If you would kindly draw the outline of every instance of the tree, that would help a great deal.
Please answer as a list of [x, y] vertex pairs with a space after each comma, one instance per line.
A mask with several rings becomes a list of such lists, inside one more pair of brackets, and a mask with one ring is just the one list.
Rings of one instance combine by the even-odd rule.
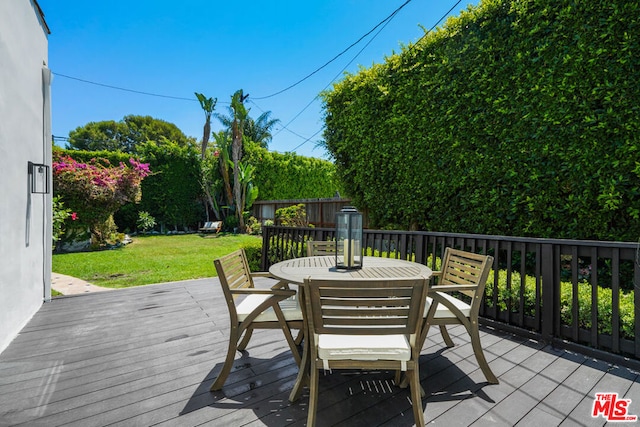
[[[205, 115], [205, 123], [203, 127], [203, 135], [201, 143], [201, 158], [202, 162], [201, 179], [201, 183], [207, 202], [213, 211], [215, 216], [219, 218], [219, 212], [216, 206], [215, 200], [211, 192], [213, 176], [212, 175], [213, 168], [208, 166], [215, 162], [213, 159], [206, 159], [207, 148], [211, 131], [211, 126], [210, 121], [217, 102], [217, 98], [206, 98], [203, 94], [195, 92], [195, 94]], [[207, 213], [207, 219], [209, 219], [208, 211]]]
[[243, 95], [242, 88], [234, 93], [231, 102], [231, 109], [233, 110], [232, 135], [232, 159], [234, 167], [234, 178], [233, 193], [236, 211], [236, 215], [238, 219], [239, 228], [242, 233], [245, 229], [243, 216], [244, 204], [242, 197], [242, 186], [240, 178], [240, 162], [242, 155], [243, 134], [244, 124], [248, 116], [248, 110], [244, 107], [244, 102], [249, 95]]
[[233, 205], [233, 194], [229, 171], [231, 144], [231, 139], [229, 133], [225, 131], [220, 131], [213, 136], [216, 139], [217, 155], [220, 173], [223, 180], [224, 189], [224, 193], [226, 197], [227, 206]]
[[123, 135], [127, 132], [124, 123], [111, 120], [110, 121], [90, 122], [82, 127], [78, 127], [69, 133], [68, 147], [69, 149], [89, 151], [121, 151], [124, 146], [123, 139]]
[[110, 151], [120, 151], [133, 154], [137, 153], [137, 146], [143, 142], [152, 141], [161, 144], [171, 140], [180, 146], [195, 144], [195, 139], [187, 136], [174, 124], [148, 116], [127, 115], [119, 122], [112, 121], [91, 122], [70, 132], [69, 137], [68, 148], [76, 150], [97, 151], [105, 150]]
[[195, 94], [205, 114], [205, 123], [203, 129], [203, 136], [201, 144], [201, 158], [204, 159], [205, 158], [206, 150], [208, 145], [209, 137], [211, 133], [211, 128], [210, 121], [217, 102], [217, 98], [206, 98], [203, 94], [195, 92]]
[[257, 143], [263, 148], [267, 148], [272, 139], [271, 129], [281, 121], [278, 119], [270, 119], [271, 113], [270, 111], [266, 111], [259, 116], [258, 119], [254, 120], [252, 118], [248, 117], [244, 125], [244, 136]]

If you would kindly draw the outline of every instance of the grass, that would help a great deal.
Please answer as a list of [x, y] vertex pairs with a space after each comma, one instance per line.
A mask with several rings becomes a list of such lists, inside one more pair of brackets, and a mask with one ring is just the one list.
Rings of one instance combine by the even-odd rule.
[[134, 238], [133, 242], [124, 247], [112, 250], [62, 254], [54, 254], [52, 268], [54, 272], [80, 278], [98, 286], [119, 288], [216, 276], [213, 260], [246, 245], [254, 246], [260, 244], [261, 238], [256, 236], [224, 234], [204, 237], [196, 234], [157, 236], [139, 236]]

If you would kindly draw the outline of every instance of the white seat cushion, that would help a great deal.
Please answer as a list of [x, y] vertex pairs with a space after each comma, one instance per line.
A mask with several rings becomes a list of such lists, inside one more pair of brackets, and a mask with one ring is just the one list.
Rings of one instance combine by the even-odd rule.
[[410, 360], [411, 354], [411, 348], [408, 341], [404, 335], [342, 335], [318, 334], [318, 355], [321, 359], [328, 360], [389, 360], [406, 361]]
[[[449, 294], [442, 292], [438, 292], [438, 295], [450, 301], [461, 311], [464, 316], [469, 317], [470, 313], [470, 305], [463, 301]], [[437, 305], [436, 312], [434, 318], [457, 318], [444, 304], [440, 303]], [[428, 297], [426, 301], [424, 312], [424, 317], [426, 317], [432, 302], [432, 299]]]
[[[259, 305], [268, 298], [271, 297], [268, 295], [249, 295], [236, 306], [237, 317], [240, 322], [244, 321], [249, 314]], [[298, 297], [295, 295], [284, 300], [279, 303], [285, 318], [288, 321], [299, 320], [303, 319], [302, 311], [298, 303]], [[256, 317], [255, 322], [263, 322], [267, 321], [277, 322], [277, 318], [272, 308], [269, 308]]]

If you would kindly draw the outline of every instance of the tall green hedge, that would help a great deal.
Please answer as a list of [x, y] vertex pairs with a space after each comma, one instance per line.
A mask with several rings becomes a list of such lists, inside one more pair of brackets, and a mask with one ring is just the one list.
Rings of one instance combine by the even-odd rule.
[[636, 241], [640, 235], [640, 42], [640, 2], [624, 0], [483, 0], [480, 5], [448, 20], [446, 25], [377, 65], [348, 76], [323, 95], [326, 118], [325, 144], [336, 161], [338, 173], [357, 206], [368, 209], [371, 219], [379, 224], [430, 230], [546, 237]]
[[202, 190], [200, 183], [200, 157], [198, 151], [192, 146], [180, 146], [174, 142], [169, 143], [157, 144], [153, 142], [147, 142], [138, 147], [142, 159], [150, 164], [150, 168], [153, 174], [145, 179], [142, 184], [142, 199], [138, 209], [152, 214], [158, 223], [169, 228], [180, 229], [197, 228], [199, 222], [205, 218], [204, 208], [201, 199]]
[[254, 144], [245, 144], [244, 159], [256, 167], [254, 183], [259, 189], [258, 200], [274, 200], [333, 197], [335, 192], [339, 190], [335, 173], [335, 166], [330, 162], [322, 159], [300, 156], [293, 153], [286, 153], [282, 154], [268, 151]]

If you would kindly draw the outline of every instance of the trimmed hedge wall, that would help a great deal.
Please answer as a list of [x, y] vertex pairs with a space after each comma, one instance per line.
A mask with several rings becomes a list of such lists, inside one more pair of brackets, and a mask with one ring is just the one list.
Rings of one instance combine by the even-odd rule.
[[256, 171], [253, 182], [259, 189], [258, 200], [277, 200], [332, 197], [339, 188], [336, 180], [335, 167], [331, 162], [322, 159], [300, 156], [293, 153], [279, 153], [271, 152], [254, 144], [245, 143], [244, 152], [244, 159], [256, 167]]
[[376, 225], [437, 231], [564, 238], [636, 241], [640, 235], [640, 41], [640, 3], [623, 0], [577, 2], [573, 0], [483, 0], [480, 5], [448, 20], [445, 26], [377, 65], [347, 77], [323, 95], [326, 117], [325, 145], [336, 161], [338, 173], [358, 208], [366, 208]]

